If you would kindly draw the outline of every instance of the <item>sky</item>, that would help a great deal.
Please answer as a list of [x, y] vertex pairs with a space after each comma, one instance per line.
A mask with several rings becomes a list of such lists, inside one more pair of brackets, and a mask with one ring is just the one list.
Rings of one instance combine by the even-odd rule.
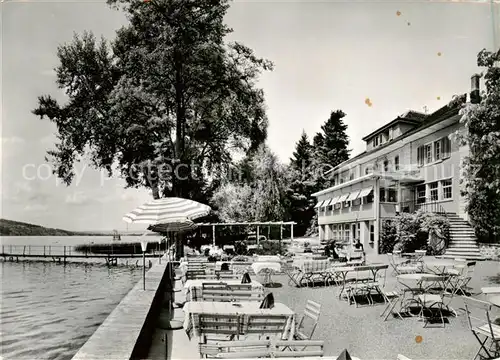
[[[352, 156], [362, 152], [365, 145], [361, 138], [409, 109], [432, 112], [449, 102], [453, 95], [468, 92], [470, 88], [470, 77], [481, 70], [476, 63], [476, 55], [482, 48], [493, 49], [500, 39], [499, 22], [500, 3], [484, 1], [321, 1], [239, 1], [232, 3], [225, 20], [234, 31], [227, 40], [237, 40], [254, 49], [256, 54], [275, 62], [275, 71], [261, 75], [259, 86], [264, 89], [269, 120], [268, 145], [286, 163], [291, 156], [296, 142], [304, 130], [311, 139], [333, 110], [342, 109], [345, 113]], [[65, 99], [56, 87], [53, 69], [58, 65], [56, 50], [58, 45], [71, 41], [73, 34], [88, 30], [112, 40], [116, 30], [127, 23], [123, 13], [111, 9], [102, 1], [81, 0], [39, 1], [2, 0], [1, 5], [2, 66], [1, 73], [2, 126], [1, 135], [1, 206], [0, 217], [70, 230], [142, 230], [144, 225], [127, 225], [122, 220], [122, 215], [152, 198], [147, 190], [123, 189], [124, 182], [117, 178], [109, 178], [84, 163], [77, 164], [77, 175], [73, 184], [67, 187], [50, 174], [50, 169], [44, 159], [46, 151], [54, 147], [56, 127], [47, 120], [40, 120], [31, 113], [40, 95], [50, 94], [60, 100]]]

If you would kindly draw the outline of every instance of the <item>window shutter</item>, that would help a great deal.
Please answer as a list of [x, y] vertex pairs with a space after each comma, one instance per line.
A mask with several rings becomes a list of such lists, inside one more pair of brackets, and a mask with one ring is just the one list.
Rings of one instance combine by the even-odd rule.
[[449, 138], [447, 137], [443, 137], [445, 138], [442, 138], [442, 150], [443, 156], [441, 157], [445, 158], [450, 156], [451, 148], [451, 142]]

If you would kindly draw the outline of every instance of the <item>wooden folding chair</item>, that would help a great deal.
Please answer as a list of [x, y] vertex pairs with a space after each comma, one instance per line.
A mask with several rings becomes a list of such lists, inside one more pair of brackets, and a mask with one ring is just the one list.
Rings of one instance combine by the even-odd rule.
[[260, 315], [250, 315], [246, 320], [241, 329], [241, 333], [245, 335], [258, 335], [259, 339], [263, 336], [269, 337], [269, 335], [277, 336], [278, 335], [282, 335], [285, 329], [288, 320], [288, 316], [282, 315]]
[[[492, 307], [490, 303], [469, 297], [463, 297], [468, 321], [469, 328], [481, 346], [472, 360], [476, 359], [478, 356], [482, 358], [486, 356], [490, 358], [496, 357], [500, 355], [500, 326], [493, 323], [490, 314]], [[482, 318], [472, 313], [473, 311], [482, 313]], [[490, 342], [488, 349], [487, 347], [487, 342]], [[482, 350], [486, 355], [481, 355]]]
[[[240, 333], [240, 316], [235, 314], [228, 315], [214, 314], [199, 314], [199, 330], [201, 338], [200, 343], [205, 343], [209, 340], [231, 340], [238, 337]], [[215, 336], [209, 339], [206, 335], [213, 335]], [[220, 335], [225, 338], [220, 339]]]
[[[385, 322], [392, 312], [394, 308], [401, 299], [401, 295], [398, 291], [394, 290], [390, 291], [386, 291], [385, 289], [381, 289], [381, 293], [386, 303], [386, 307], [385, 307], [383, 312], [379, 315], [384, 318]], [[399, 312], [397, 314], [399, 318], [403, 320], [403, 318]]]
[[[295, 339], [300, 340], [310, 340], [313, 335], [318, 323], [321, 309], [321, 305], [320, 304], [310, 300], [308, 300], [302, 316], [299, 322], [294, 335]], [[308, 326], [311, 330], [307, 331]]]
[[[199, 344], [199, 350], [202, 358], [238, 358], [269, 357], [271, 353], [271, 342], [268, 340], [260, 340], [258, 341], [228, 341], [205, 344]], [[217, 355], [222, 354], [221, 357]]]
[[[299, 357], [322, 357], [324, 354], [324, 341], [300, 340], [281, 340], [274, 343], [275, 348], [271, 355], [275, 358], [279, 358], [288, 357], [292, 358]], [[307, 349], [309, 348], [317, 348], [315, 349]]]
[[355, 277], [353, 282], [347, 286], [346, 285], [348, 299], [350, 305], [352, 299], [357, 308], [358, 304], [356, 300], [356, 296], [363, 295], [367, 298], [369, 306], [373, 304], [373, 300], [371, 297], [371, 293], [373, 281], [373, 277], [371, 273], [371, 268], [368, 266], [359, 266], [355, 268]]

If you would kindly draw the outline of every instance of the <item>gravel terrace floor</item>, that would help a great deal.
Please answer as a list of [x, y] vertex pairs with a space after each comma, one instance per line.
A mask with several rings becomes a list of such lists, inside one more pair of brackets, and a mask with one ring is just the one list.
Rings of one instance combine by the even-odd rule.
[[[372, 359], [396, 359], [399, 353], [411, 359], [472, 359], [479, 348], [479, 344], [468, 328], [466, 315], [463, 310], [463, 300], [457, 296], [450, 305], [458, 312], [458, 317], [448, 317], [449, 323], [443, 328], [441, 324], [437, 324], [432, 327], [423, 328], [423, 323], [415, 317], [410, 317], [403, 320], [391, 316], [384, 322], [380, 315], [386, 305], [382, 303], [371, 306], [361, 306], [357, 308], [344, 300], [339, 300], [337, 286], [322, 286], [298, 288], [288, 285], [288, 277], [284, 275], [274, 275], [272, 281], [283, 286], [274, 288], [266, 288], [266, 292], [273, 292], [276, 302], [281, 302], [295, 310], [300, 317], [307, 300], [312, 300], [322, 304], [320, 320], [312, 339], [325, 340], [325, 356], [335, 356], [345, 349], [352, 355], [363, 360]], [[484, 261], [477, 263], [472, 281], [468, 284], [474, 297], [483, 298], [479, 293], [482, 286], [500, 286], [500, 262]], [[388, 268], [385, 289], [389, 291], [397, 287], [397, 281], [390, 268]], [[367, 259], [369, 263], [387, 263], [387, 257], [379, 255]], [[173, 343], [173, 357], [180, 351]], [[500, 317], [500, 309], [496, 309], [495, 317]], [[262, 276], [254, 276], [256, 280], [263, 281]]]

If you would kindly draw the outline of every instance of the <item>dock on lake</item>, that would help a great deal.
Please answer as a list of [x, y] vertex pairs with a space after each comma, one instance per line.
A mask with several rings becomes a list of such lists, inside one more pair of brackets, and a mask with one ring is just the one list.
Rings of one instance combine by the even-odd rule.
[[[69, 259], [105, 259], [108, 266], [116, 266], [119, 259], [140, 258], [144, 257], [142, 253], [136, 253], [134, 248], [132, 253], [128, 253], [114, 252], [111, 246], [109, 251], [103, 252], [101, 248], [98, 252], [92, 252], [91, 247], [86, 247], [81, 250], [75, 250], [75, 246], [51, 245], [2, 245], [0, 256], [5, 261], [19, 262], [20, 259], [49, 259], [54, 262], [65, 264]], [[146, 253], [144, 256], [148, 258], [157, 258], [161, 253]]]

